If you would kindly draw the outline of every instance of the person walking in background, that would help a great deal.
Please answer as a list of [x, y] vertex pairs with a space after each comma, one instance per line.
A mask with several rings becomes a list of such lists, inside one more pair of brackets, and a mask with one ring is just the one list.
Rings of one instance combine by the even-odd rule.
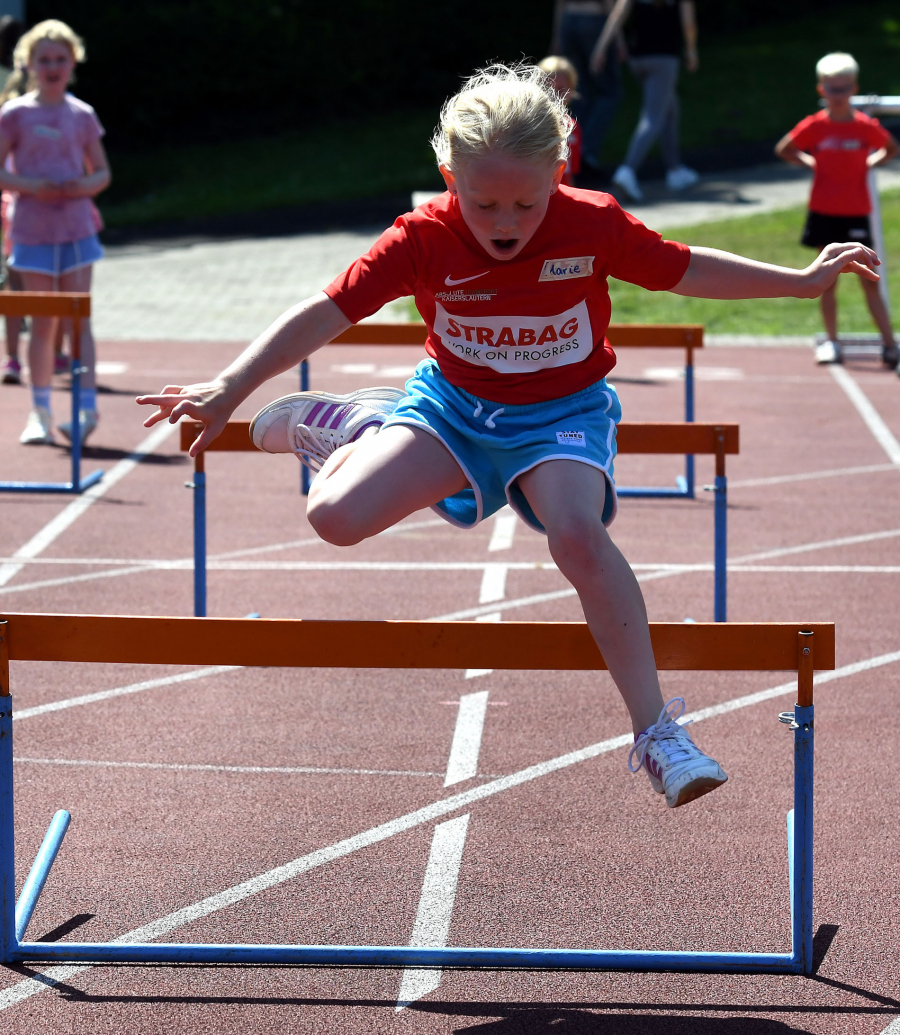
[[621, 62], [624, 58], [624, 45], [620, 31], [615, 34], [616, 46], [600, 70], [594, 73], [590, 67], [590, 57], [611, 12], [614, 0], [556, 0], [550, 54], [564, 56], [574, 67], [579, 88], [577, 95], [570, 100], [573, 115], [579, 124], [582, 132], [582, 159], [584, 166], [595, 173], [601, 168], [599, 154], [621, 100]]
[[[575, 68], [565, 57], [549, 56], [540, 61], [537, 67], [544, 72], [553, 90], [569, 111], [573, 99], [577, 98], [578, 77]], [[583, 138], [580, 125], [575, 118], [571, 116], [571, 126], [567, 141], [568, 151], [565, 170], [561, 182], [564, 186], [575, 186], [575, 180], [581, 169], [583, 146]]]
[[[8, 100], [24, 92], [27, 75], [21, 70], [16, 71], [14, 64], [14, 51], [24, 29], [21, 23], [10, 15], [4, 15], [0, 20], [0, 107]], [[19, 342], [23, 321], [21, 317], [6, 317], [6, 356], [2, 369], [2, 383], [21, 384], [21, 366], [19, 360]], [[8, 214], [14, 195], [4, 190], [0, 196], [0, 224], [2, 228], [2, 256], [4, 279], [4, 287], [8, 290], [22, 290], [19, 274], [7, 266], [11, 253], [11, 243]]]
[[[808, 214], [800, 243], [819, 250], [836, 241], [852, 240], [873, 247], [869, 219], [871, 204], [867, 182], [868, 170], [894, 158], [900, 150], [897, 140], [875, 119], [853, 109], [850, 98], [858, 91], [858, 64], [849, 53], [834, 52], [824, 56], [816, 65], [818, 94], [826, 100], [826, 108], [805, 118], [778, 142], [774, 153], [787, 162], [811, 169], [814, 175]], [[890, 318], [876, 283], [863, 282], [867, 306], [883, 338], [882, 360], [890, 368], [897, 368], [900, 353], [894, 339]], [[837, 326], [836, 285], [832, 285], [819, 298], [827, 340], [816, 347], [816, 361], [821, 364], [842, 362]]]
[[610, 59], [607, 52], [613, 39], [627, 19], [626, 39], [630, 56], [629, 65], [631, 72], [642, 86], [643, 98], [641, 115], [622, 163], [614, 173], [612, 182], [634, 200], [641, 200], [643, 196], [636, 174], [657, 138], [666, 168], [666, 186], [673, 191], [683, 190], [697, 183], [698, 173], [681, 163], [679, 139], [680, 104], [676, 90], [682, 49], [688, 71], [695, 72], [698, 67], [696, 18], [693, 0], [617, 0], [591, 56], [590, 67], [595, 74], [600, 74]]
[[[76, 64], [86, 59], [83, 42], [66, 23], [49, 19], [36, 25], [20, 39], [15, 52], [16, 65], [28, 68], [30, 91], [0, 108], [0, 187], [17, 192], [12, 225], [13, 249], [10, 265], [21, 273], [25, 290], [90, 292], [92, 264], [104, 255], [97, 236], [96, 210], [90, 199], [108, 186], [111, 176], [101, 140], [104, 131], [92, 107], [66, 92]], [[50, 404], [55, 318], [33, 318], [29, 349], [33, 406], [19, 441], [26, 444], [53, 444]], [[95, 429], [97, 422], [94, 342], [88, 320], [82, 322], [81, 361], [85, 369], [79, 425], [82, 442]], [[72, 425], [67, 421], [58, 426], [64, 437], [72, 439]], [[15, 171], [5, 169], [6, 158], [12, 155]]]

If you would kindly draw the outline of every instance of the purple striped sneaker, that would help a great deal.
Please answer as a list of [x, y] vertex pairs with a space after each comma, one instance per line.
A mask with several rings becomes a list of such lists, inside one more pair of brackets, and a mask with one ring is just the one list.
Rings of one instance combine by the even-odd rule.
[[273, 453], [293, 452], [306, 466], [315, 471], [320, 470], [329, 456], [339, 447], [354, 441], [370, 428], [379, 428], [406, 394], [405, 390], [388, 387], [376, 387], [341, 395], [318, 391], [300, 392], [280, 398], [267, 405], [253, 419], [250, 426], [250, 437], [258, 449]]
[[634, 773], [645, 767], [654, 791], [665, 794], [667, 804], [671, 809], [685, 804], [715, 789], [729, 778], [719, 764], [698, 749], [683, 726], [676, 721], [685, 709], [684, 699], [676, 696], [665, 705], [656, 723], [637, 735], [628, 759], [629, 770]]

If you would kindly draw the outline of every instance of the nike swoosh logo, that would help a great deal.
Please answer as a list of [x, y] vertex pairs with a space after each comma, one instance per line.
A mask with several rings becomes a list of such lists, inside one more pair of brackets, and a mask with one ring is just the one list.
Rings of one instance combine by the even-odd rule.
[[483, 273], [464, 278], [456, 279], [451, 278], [449, 275], [445, 278], [445, 285], [449, 287], [458, 285], [477, 279], [486, 275], [488, 271], [483, 272]]

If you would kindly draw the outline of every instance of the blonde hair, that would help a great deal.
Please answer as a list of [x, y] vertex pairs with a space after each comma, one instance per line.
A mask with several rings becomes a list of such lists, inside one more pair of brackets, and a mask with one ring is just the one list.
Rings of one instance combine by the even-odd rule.
[[566, 159], [568, 154], [567, 140], [573, 124], [564, 102], [554, 91], [545, 73], [537, 66], [522, 63], [510, 66], [495, 64], [481, 70], [465, 82], [461, 91], [446, 101], [442, 108], [439, 122], [431, 141], [438, 164], [453, 169], [462, 163], [489, 153], [549, 164]]
[[[33, 53], [38, 44], [44, 41], [49, 41], [62, 44], [68, 47], [76, 63], [80, 63], [86, 61], [86, 52], [83, 40], [70, 26], [60, 20], [50, 19], [38, 23], [20, 38], [15, 48], [14, 59], [17, 68], [28, 68]], [[29, 75], [28, 88], [33, 88], [35, 84], [33, 75]]]
[[843, 52], [833, 52], [827, 54], [818, 61], [816, 67], [817, 78], [820, 82], [825, 79], [840, 76], [851, 76], [858, 80], [859, 72], [859, 65], [851, 54]]
[[568, 79], [570, 86], [569, 97], [576, 96], [579, 78], [577, 70], [569, 60], [561, 56], [551, 55], [541, 60], [537, 66], [549, 77], [560, 74]]

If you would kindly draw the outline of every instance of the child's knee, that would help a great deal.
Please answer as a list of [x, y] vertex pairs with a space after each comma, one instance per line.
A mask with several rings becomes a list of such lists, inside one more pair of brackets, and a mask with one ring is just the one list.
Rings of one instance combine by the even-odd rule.
[[594, 577], [596, 570], [603, 562], [603, 556], [610, 543], [608, 535], [598, 515], [571, 515], [548, 531], [548, 543], [551, 554], [562, 572], [571, 581], [575, 581], [582, 577]]
[[349, 506], [346, 499], [337, 498], [324, 487], [318, 492], [311, 491], [307, 511], [307, 517], [311, 526], [319, 537], [330, 544], [338, 546], [347, 546], [356, 545], [366, 537], [366, 533], [354, 519], [355, 508]]

